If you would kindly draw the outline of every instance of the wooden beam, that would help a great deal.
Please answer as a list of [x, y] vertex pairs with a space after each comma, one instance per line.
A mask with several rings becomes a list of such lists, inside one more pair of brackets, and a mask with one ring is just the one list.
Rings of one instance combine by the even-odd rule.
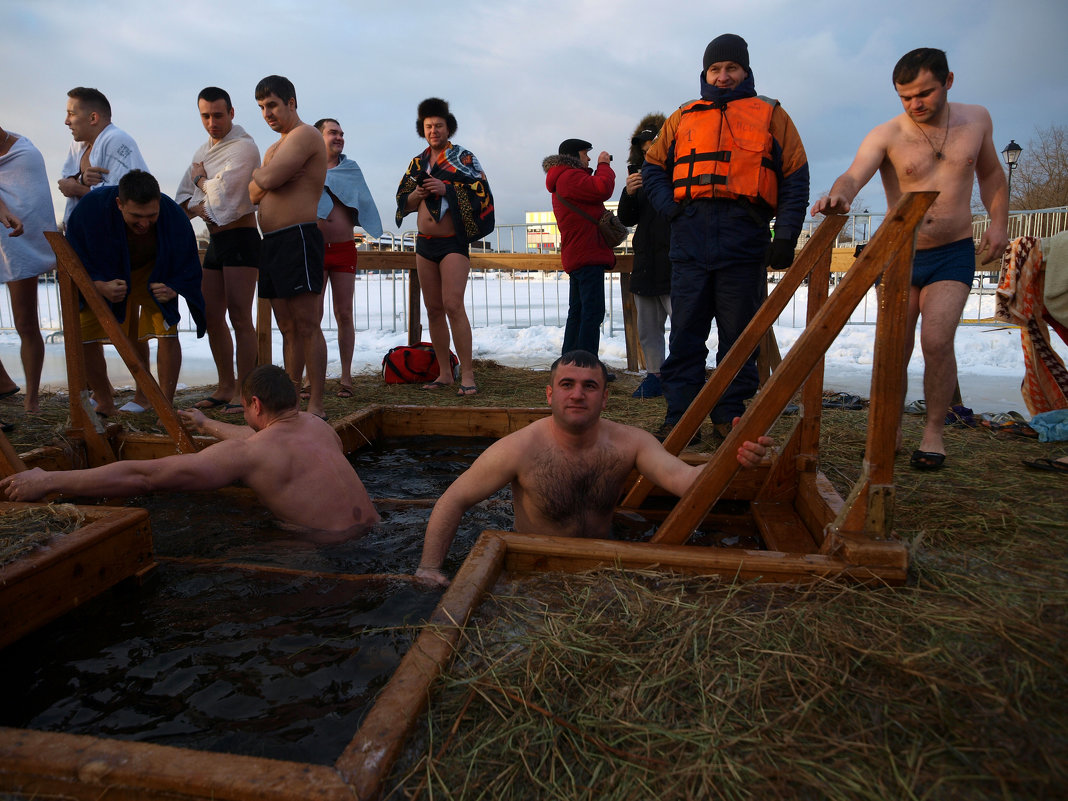
[[[763, 390], [759, 394], [698, 477], [654, 536], [653, 541], [669, 544], [681, 544], [687, 540], [704, 514], [718, 499], [732, 477], [740, 468], [735, 457], [736, 450], [746, 440], [753, 440], [768, 431], [778, 414], [814, 368], [847, 321], [849, 316], [887, 264], [902, 250], [911, 250], [915, 230], [938, 193], [924, 192], [905, 194], [886, 219], [853, 268], [843, 279], [832, 296], [806, 328]], [[772, 303], [778, 290], [787, 284], [785, 277], [767, 303]], [[745, 332], [750, 332], [761, 316], [759, 312]], [[816, 242], [829, 218], [810, 241]], [[740, 341], [731, 352], [746, 346]], [[791, 270], [802, 264], [803, 254]]]
[[6, 477], [16, 473], [26, 471], [28, 468], [15, 450], [10, 441], [4, 433], [0, 430], [0, 452], [4, 458], [0, 462], [0, 477]]
[[[844, 221], [844, 217], [829, 217], [817, 230], [722, 361], [664, 442], [665, 449], [676, 456], [690, 440], [708, 414], [757, 346], [760, 340], [792, 298], [794, 293], [832, 244]], [[651, 488], [651, 483], [643, 476], [633, 485], [621, 505], [632, 507], [639, 507]], [[757, 398], [763, 397], [775, 379], [774, 375]], [[759, 434], [763, 436], [773, 421], [773, 417]], [[780, 413], [788, 400], [788, 396], [779, 407]]]
[[[99, 320], [114, 347], [119, 353], [135, 380], [139, 389], [145, 394], [163, 426], [171, 436], [179, 453], [191, 453], [197, 451], [197, 447], [177, 415], [170, 400], [165, 397], [154, 377], [142, 364], [136, 350], [121, 328], [110, 307], [99, 294], [80, 260], [64, 236], [55, 232], [45, 232], [45, 236], [56, 255], [58, 268], [71, 279], [81, 292], [83, 299]], [[81, 341], [80, 332], [77, 341]]]

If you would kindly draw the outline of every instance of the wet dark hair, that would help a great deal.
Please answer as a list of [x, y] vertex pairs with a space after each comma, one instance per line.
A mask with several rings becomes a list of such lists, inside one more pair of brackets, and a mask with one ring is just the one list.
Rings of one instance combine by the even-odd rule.
[[197, 100], [204, 100], [210, 103], [220, 100], [224, 100], [227, 112], [233, 109], [230, 95], [225, 90], [218, 87], [210, 86], [203, 89], [199, 94]]
[[288, 79], [282, 76], [276, 75], [269, 75], [261, 80], [256, 86], [255, 91], [255, 98], [257, 101], [262, 100], [272, 94], [276, 95], [283, 103], [287, 103], [291, 98], [296, 102], [295, 88], [292, 82]]
[[949, 69], [946, 54], [943, 50], [932, 48], [919, 48], [913, 50], [901, 57], [894, 68], [892, 78], [894, 85], [901, 85], [909, 83], [915, 80], [921, 70], [928, 70], [940, 84], [945, 85], [949, 74]]
[[332, 122], [340, 127], [340, 122], [333, 118], [323, 118], [314, 123], [314, 127], [321, 133], [326, 123]]
[[296, 408], [297, 404], [297, 396], [295, 387], [289, 375], [281, 368], [275, 365], [260, 365], [252, 370], [246, 377], [242, 385], [242, 396], [246, 403], [254, 397], [259, 399], [265, 410], [272, 414], [276, 414]]
[[603, 381], [606, 387], [608, 379], [608, 370], [596, 355], [584, 350], [573, 350], [565, 353], [553, 362], [550, 368], [550, 383], [554, 382], [557, 369], [559, 365], [573, 365], [577, 367], [593, 369], [601, 368]]
[[95, 111], [102, 114], [110, 119], [112, 112], [110, 104], [105, 95], [95, 88], [81, 87], [75, 87], [67, 93], [68, 97], [78, 100], [80, 104], [86, 107], [91, 111]]
[[137, 169], [127, 172], [118, 182], [118, 199], [124, 202], [132, 202], [138, 204], [145, 204], [159, 199], [161, 194], [158, 182], [153, 175], [142, 170]]

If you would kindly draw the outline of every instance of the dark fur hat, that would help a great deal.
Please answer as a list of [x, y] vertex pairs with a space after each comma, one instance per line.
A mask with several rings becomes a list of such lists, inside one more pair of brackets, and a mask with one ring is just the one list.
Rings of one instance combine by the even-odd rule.
[[654, 137], [658, 135], [666, 120], [665, 115], [657, 111], [645, 115], [635, 129], [632, 137], [628, 160], [630, 164], [640, 165], [644, 163], [644, 155], [642, 151], [642, 142], [651, 139], [646, 132], [651, 131]]
[[424, 100], [419, 104], [417, 112], [417, 133], [422, 139], [424, 135], [423, 126], [424, 120], [428, 117], [440, 117], [445, 118], [449, 137], [453, 136], [457, 129], [457, 120], [450, 112], [448, 102], [440, 98], [432, 97]]

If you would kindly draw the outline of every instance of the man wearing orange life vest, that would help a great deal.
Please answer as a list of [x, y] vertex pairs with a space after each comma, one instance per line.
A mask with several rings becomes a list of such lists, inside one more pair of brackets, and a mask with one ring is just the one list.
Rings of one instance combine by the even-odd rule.
[[[785, 269], [792, 261], [808, 202], [809, 170], [803, 144], [791, 119], [775, 100], [757, 96], [746, 41], [733, 33], [714, 38], [704, 52], [700, 99], [686, 103], [670, 116], [645, 158], [641, 177], [648, 199], [659, 212], [671, 220], [672, 314], [669, 354], [660, 371], [667, 408], [665, 422], [658, 434], [665, 437], [704, 385], [711, 321], [715, 317], [718, 337], [717, 362], [721, 361], [758, 309], [765, 294], [766, 268]], [[709, 415], [718, 433], [724, 434], [759, 386], [755, 351]], [[775, 217], [775, 238], [771, 240], [770, 221]]]

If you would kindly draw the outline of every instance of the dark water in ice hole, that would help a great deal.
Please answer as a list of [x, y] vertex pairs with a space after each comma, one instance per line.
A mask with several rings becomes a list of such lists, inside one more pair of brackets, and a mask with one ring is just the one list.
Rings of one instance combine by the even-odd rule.
[[[118, 587], [0, 652], [0, 681], [5, 690], [0, 706], [0, 725], [98, 736], [322, 764], [333, 763], [351, 739], [377, 693], [388, 680], [412, 640], [412, 626], [427, 618], [441, 595], [400, 580], [344, 581], [327, 574], [408, 574], [418, 562], [429, 508], [383, 508], [383, 521], [364, 538], [348, 543], [314, 547], [276, 524], [248, 492], [221, 492], [131, 498], [127, 503], [149, 509], [159, 567], [142, 587]], [[486, 446], [490, 440], [420, 438], [360, 451], [351, 459], [373, 498], [437, 498]], [[445, 569], [455, 572], [482, 529], [511, 527], [508, 490], [465, 516]], [[249, 571], [221, 565], [217, 561], [290, 568], [320, 575]]]
[[[408, 574], [418, 562], [430, 507], [381, 507], [383, 521], [360, 540], [327, 546], [312, 545], [277, 525], [248, 491], [146, 496], [125, 503], [149, 509], [159, 567], [142, 587], [118, 587], [0, 652], [0, 685], [6, 689], [0, 705], [0, 725], [90, 735], [321, 764], [332, 764], [353, 736], [376, 693], [384, 686], [412, 641], [413, 627], [429, 615], [441, 595], [400, 580], [337, 581], [328, 574]], [[421, 437], [382, 443], [354, 454], [351, 460], [373, 499], [436, 499], [492, 440]], [[466, 514], [444, 567], [453, 575], [482, 530], [511, 528], [510, 492], [507, 488]], [[622, 540], [646, 539], [653, 530], [645, 521], [621, 521], [614, 534]], [[287, 568], [317, 575], [249, 571], [233, 568], [234, 563]], [[714, 531], [700, 537], [704, 544], [735, 545], [738, 537]]]

